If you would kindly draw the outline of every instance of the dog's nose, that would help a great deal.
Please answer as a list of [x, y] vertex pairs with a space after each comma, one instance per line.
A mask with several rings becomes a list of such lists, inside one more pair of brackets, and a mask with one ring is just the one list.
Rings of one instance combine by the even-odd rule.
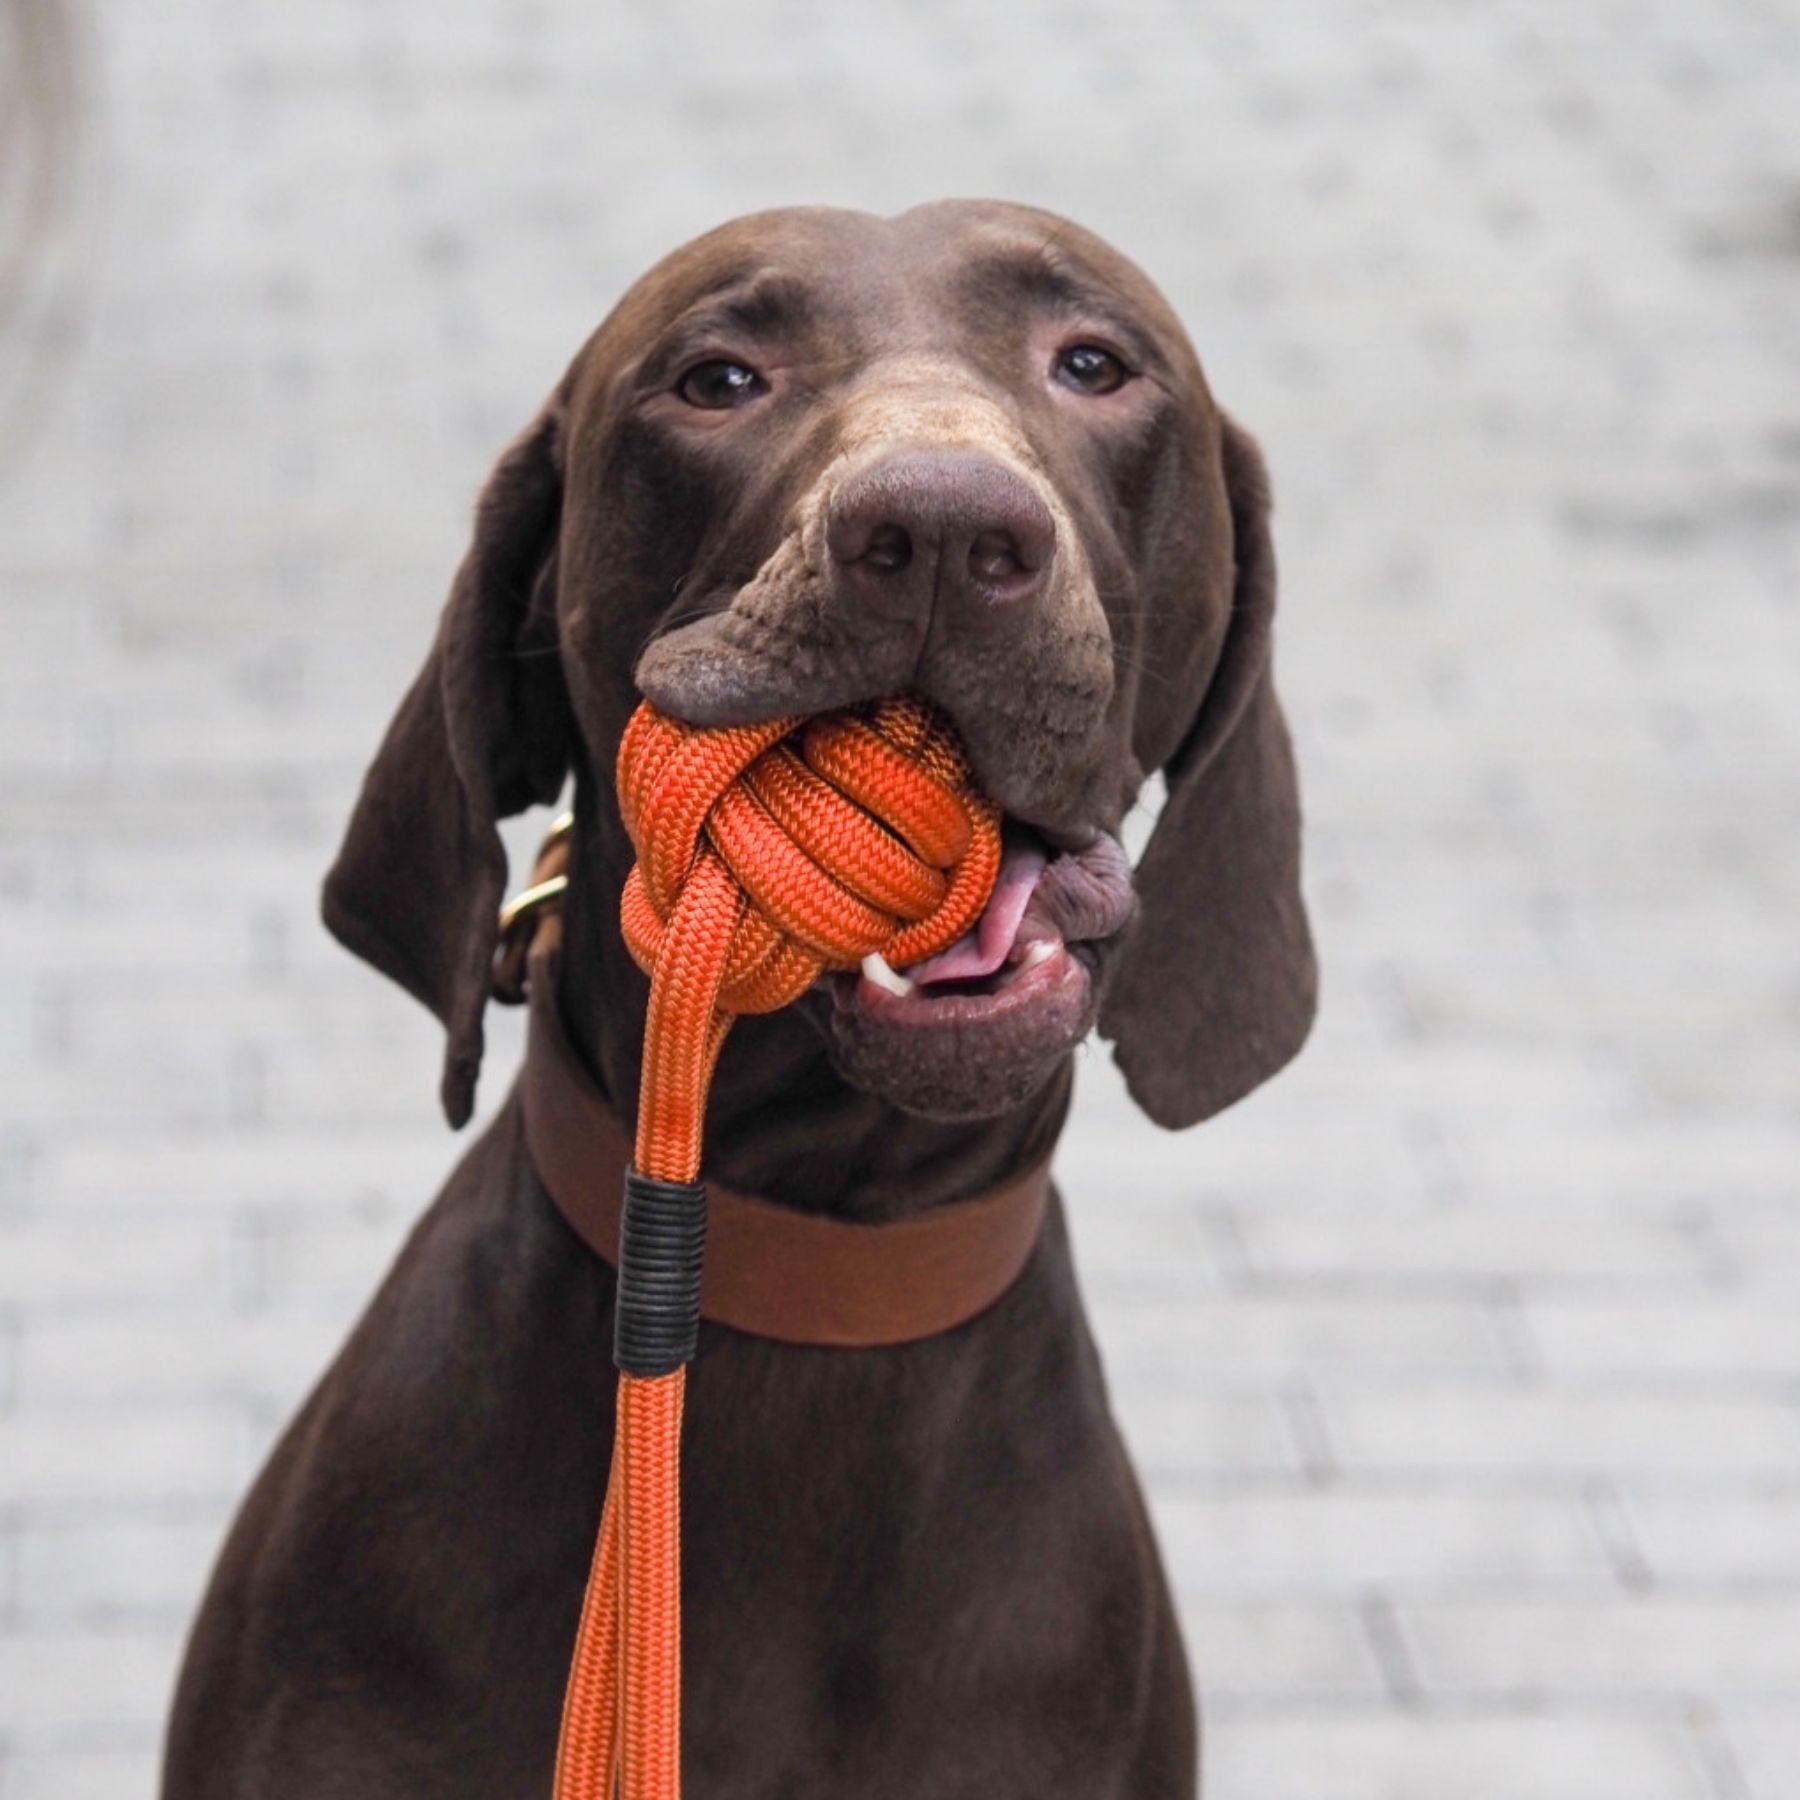
[[827, 543], [839, 580], [855, 595], [881, 606], [924, 608], [934, 602], [1010, 610], [1021, 607], [1043, 593], [1055, 548], [1055, 526], [1046, 504], [1022, 477], [992, 457], [966, 450], [915, 450], [891, 454], [847, 478], [834, 496], [828, 513]]

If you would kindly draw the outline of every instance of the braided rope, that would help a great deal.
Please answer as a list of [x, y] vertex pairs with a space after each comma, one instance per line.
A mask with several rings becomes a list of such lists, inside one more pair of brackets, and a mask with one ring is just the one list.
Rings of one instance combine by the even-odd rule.
[[[616, 777], [622, 814], [639, 856], [620, 902], [625, 943], [651, 979], [634, 1158], [636, 1172], [668, 1183], [693, 1183], [699, 1175], [704, 1107], [716, 1058], [734, 1018], [789, 1005], [825, 971], [854, 969], [873, 952], [903, 966], [947, 948], [981, 916], [1001, 862], [999, 809], [974, 789], [967, 759], [946, 719], [910, 695], [845, 712], [704, 732], [641, 705], [620, 744]], [[559, 1800], [678, 1800], [680, 1792], [680, 1566], [679, 1447], [686, 1368], [662, 1375], [621, 1374], [612, 1468], [565, 1698], [553, 1793]]]

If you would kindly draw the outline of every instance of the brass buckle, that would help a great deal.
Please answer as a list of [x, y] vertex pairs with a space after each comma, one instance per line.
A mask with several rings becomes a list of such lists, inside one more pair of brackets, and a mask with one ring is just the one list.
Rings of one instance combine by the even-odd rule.
[[498, 936], [491, 983], [493, 996], [504, 1004], [519, 1004], [526, 998], [526, 964], [539, 915], [562, 900], [569, 886], [567, 841], [573, 831], [573, 811], [561, 813], [550, 825], [535, 860], [532, 883], [499, 909]]

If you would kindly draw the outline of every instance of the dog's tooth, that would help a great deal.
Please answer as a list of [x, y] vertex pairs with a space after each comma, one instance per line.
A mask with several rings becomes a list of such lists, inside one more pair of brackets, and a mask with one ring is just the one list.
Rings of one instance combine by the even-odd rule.
[[895, 995], [904, 997], [913, 993], [916, 986], [914, 982], [894, 969], [879, 952], [866, 955], [861, 966], [864, 977], [877, 986]]
[[1022, 959], [1022, 966], [1030, 967], [1040, 963], [1055, 954], [1060, 945], [1049, 939], [1038, 939], [1029, 944]]

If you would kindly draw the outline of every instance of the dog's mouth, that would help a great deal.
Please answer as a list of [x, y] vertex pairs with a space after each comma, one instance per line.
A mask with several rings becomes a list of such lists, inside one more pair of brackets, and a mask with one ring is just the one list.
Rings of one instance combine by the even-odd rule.
[[924, 961], [896, 970], [878, 956], [867, 958], [861, 971], [832, 976], [834, 1002], [840, 1011], [859, 1011], [882, 1023], [912, 1028], [980, 1026], [1053, 1003], [1071, 990], [1084, 990], [1096, 968], [1100, 947], [1126, 925], [1134, 905], [1130, 866], [1117, 839], [1103, 834], [1085, 849], [1055, 853], [1033, 827], [1007, 820], [1001, 869], [982, 917], [954, 944]]
[[1058, 852], [1028, 825], [1007, 821], [1002, 868], [983, 916], [958, 942], [922, 962], [897, 970], [871, 958], [861, 971], [831, 975], [820, 986], [829, 993], [828, 1032], [837, 1066], [852, 1082], [906, 1109], [943, 1118], [991, 1117], [1021, 1103], [1052, 1078], [1067, 1052], [1084, 1037], [1096, 1019], [1100, 967], [1136, 905], [1129, 864], [1118, 839], [1102, 835], [1083, 848]]

